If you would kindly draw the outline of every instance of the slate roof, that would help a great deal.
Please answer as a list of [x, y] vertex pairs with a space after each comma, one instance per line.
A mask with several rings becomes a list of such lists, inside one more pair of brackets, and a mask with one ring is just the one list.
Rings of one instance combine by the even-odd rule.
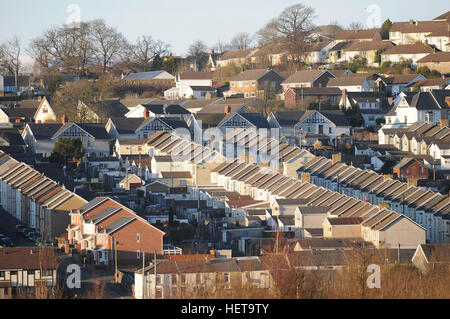
[[38, 109], [30, 108], [22, 108], [18, 107], [20, 108], [7, 108], [1, 109], [10, 119], [21, 118], [19, 119], [24, 119], [28, 122], [32, 121], [37, 110]]
[[126, 107], [118, 100], [105, 100], [89, 103], [87, 105], [88, 108], [96, 114], [102, 119], [107, 119], [113, 117], [124, 117], [125, 114], [129, 112], [129, 109]]
[[46, 269], [48, 270], [57, 268], [56, 256], [55, 256], [53, 248], [45, 247], [31, 247], [21, 248], [16, 247], [12, 248], [0, 248], [0, 270], [15, 269], [27, 269], [31, 270]]
[[362, 86], [366, 80], [366, 78], [364, 77], [341, 77], [339, 78], [334, 78], [330, 79], [327, 85], [327, 87], [331, 87], [348, 86], [355, 86], [359, 85]]
[[191, 113], [180, 105], [175, 104], [171, 105], [157, 104], [145, 104], [144, 107], [151, 112], [158, 115], [167, 114], [185, 114], [187, 115], [192, 114]]
[[[320, 76], [327, 71], [319, 70], [307, 70], [303, 71], [298, 71], [285, 80], [282, 84], [299, 83], [307, 83], [312, 82]], [[331, 74], [330, 77], [334, 77]]]
[[60, 123], [58, 124], [42, 124], [30, 123], [27, 125], [31, 128], [32, 133], [36, 140], [42, 140], [49, 139], [64, 125]]
[[257, 80], [270, 71], [266, 69], [252, 69], [254, 70], [250, 70], [244, 71], [235, 76], [236, 77], [231, 78], [231, 81], [246, 81]]
[[267, 120], [262, 114], [258, 113], [242, 113], [244, 114], [239, 114], [243, 117], [258, 128], [263, 128], [270, 129], [270, 125]]
[[394, 22], [389, 32], [391, 33], [395, 32], [408, 33], [421, 33], [436, 32], [448, 29], [446, 22], [422, 21], [411, 21], [414, 23], [409, 22]]
[[450, 52], [437, 52], [435, 53], [429, 54], [429, 55], [417, 61], [417, 63], [421, 63], [438, 62], [450, 62]]
[[152, 79], [154, 79], [160, 75], [164, 73], [168, 73], [165, 71], [152, 71], [150, 72], [132, 73], [128, 74], [125, 78], [127, 80]]
[[382, 49], [387, 49], [392, 47], [394, 45], [389, 41], [366, 41], [358, 42], [356, 41], [349, 44], [342, 49], [345, 51], [375, 51], [381, 48]]
[[225, 117], [227, 115], [224, 113], [214, 113], [210, 114], [206, 113], [201, 113], [199, 114], [195, 114], [194, 117], [197, 121], [197, 122], [201, 121], [202, 123], [202, 129], [205, 129], [217, 127], [222, 121]]
[[416, 44], [399, 45], [393, 46], [389, 48], [384, 52], [381, 54], [385, 55], [404, 54], [416, 54], [429, 53], [433, 53], [435, 49], [431, 46], [427, 44], [419, 43], [414, 43]]
[[124, 117], [120, 118], [110, 118], [119, 134], [134, 134], [137, 129], [145, 120], [146, 119], [140, 118], [127, 118]]

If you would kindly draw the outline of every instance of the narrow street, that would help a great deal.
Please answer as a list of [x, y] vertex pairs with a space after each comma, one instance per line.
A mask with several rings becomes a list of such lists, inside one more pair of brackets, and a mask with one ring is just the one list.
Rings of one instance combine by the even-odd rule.
[[16, 225], [20, 223], [17, 219], [9, 214], [4, 210], [0, 207], [0, 233], [10, 238], [14, 244], [15, 247], [31, 247], [36, 246], [35, 243], [26, 238], [20, 233], [16, 231]]

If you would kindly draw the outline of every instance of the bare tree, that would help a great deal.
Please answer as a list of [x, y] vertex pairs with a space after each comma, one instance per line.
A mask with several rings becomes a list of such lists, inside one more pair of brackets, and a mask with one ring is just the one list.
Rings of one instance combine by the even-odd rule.
[[188, 50], [188, 53], [191, 59], [193, 59], [197, 70], [200, 70], [207, 61], [208, 57], [206, 53], [207, 49], [207, 45], [203, 42], [201, 40], [197, 40], [191, 44]]
[[360, 22], [353, 22], [349, 25], [348, 30], [364, 30], [365, 28], [365, 26]]
[[232, 39], [230, 44], [231, 44], [232, 47], [237, 50], [245, 50], [251, 47], [252, 41], [252, 40], [249, 34], [245, 32], [243, 32], [236, 34]]
[[164, 56], [169, 54], [170, 45], [160, 40], [155, 40], [150, 36], [143, 36], [138, 38], [135, 44], [130, 47], [130, 51], [133, 61], [137, 64], [142, 67], [144, 71], [147, 71], [150, 66], [152, 60], [157, 56]]
[[127, 42], [125, 38], [122, 33], [118, 32], [115, 28], [109, 26], [102, 20], [96, 20], [91, 22], [91, 30], [92, 42], [94, 51], [94, 55], [96, 56], [99, 63], [102, 67], [103, 73], [105, 73], [108, 65], [115, 59], [120, 57], [127, 50], [128, 46]]
[[287, 8], [276, 18], [270, 21], [263, 29], [258, 32], [259, 39], [261, 44], [285, 45], [291, 56], [291, 59], [297, 64], [302, 61], [304, 53], [308, 44], [306, 40], [314, 29], [313, 21], [315, 17], [315, 10], [311, 7], [305, 6], [301, 4], [297, 4]]
[[0, 67], [6, 71], [14, 75], [15, 77], [15, 86], [18, 87], [18, 78], [21, 67], [20, 55], [21, 53], [21, 42], [19, 37], [15, 36], [8, 40], [4, 43], [0, 45]]

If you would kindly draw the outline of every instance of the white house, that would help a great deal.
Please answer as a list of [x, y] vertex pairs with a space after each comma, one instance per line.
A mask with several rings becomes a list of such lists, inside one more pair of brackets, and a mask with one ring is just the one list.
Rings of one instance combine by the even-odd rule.
[[411, 44], [399, 45], [391, 47], [382, 53], [381, 58], [381, 63], [386, 62], [399, 63], [403, 61], [411, 60], [413, 66], [417, 66], [417, 61], [434, 52], [436, 52], [434, 48], [427, 44], [420, 43]]
[[176, 82], [176, 87], [168, 90], [164, 92], [165, 98], [170, 99], [189, 98], [192, 96], [188, 94], [192, 92], [192, 87], [196, 87], [211, 88], [213, 84], [213, 72], [184, 72], [177, 75]]
[[369, 92], [370, 90], [370, 85], [369, 80], [365, 77], [340, 77], [338, 78], [334, 78], [330, 79], [327, 85], [327, 87], [335, 87], [340, 89], [341, 90], [345, 90], [348, 92]]
[[440, 120], [446, 116], [448, 107], [445, 102], [445, 98], [442, 98], [443, 91], [431, 91], [432, 92], [405, 93], [401, 93], [394, 102], [394, 107], [386, 116], [386, 124], [390, 127], [398, 127], [407, 126], [419, 121], [440, 125]]

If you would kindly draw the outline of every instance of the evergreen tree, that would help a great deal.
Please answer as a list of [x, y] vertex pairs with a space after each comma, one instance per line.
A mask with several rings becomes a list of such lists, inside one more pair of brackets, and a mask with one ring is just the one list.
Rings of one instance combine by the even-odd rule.
[[162, 69], [163, 62], [164, 62], [160, 55], [156, 55], [153, 60], [151, 68], [151, 71], [158, 71]]
[[388, 18], [383, 24], [380, 32], [383, 40], [388, 40], [389, 38], [389, 32], [392, 26], [392, 23]]
[[78, 138], [60, 138], [55, 144], [53, 150], [50, 160], [51, 162], [56, 163], [64, 164], [70, 161], [75, 161], [80, 160], [83, 156], [82, 141]]

